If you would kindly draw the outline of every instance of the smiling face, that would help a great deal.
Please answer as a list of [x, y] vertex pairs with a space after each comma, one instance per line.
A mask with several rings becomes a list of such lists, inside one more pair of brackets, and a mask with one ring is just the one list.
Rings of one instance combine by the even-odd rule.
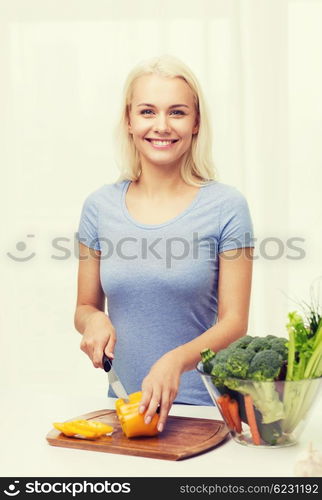
[[142, 168], [149, 165], [160, 166], [178, 166], [180, 160], [190, 147], [192, 139], [192, 135], [198, 132], [198, 121], [192, 91], [186, 82], [179, 77], [169, 78], [153, 74], [141, 76], [135, 83], [129, 114], [129, 132], [140, 155]]

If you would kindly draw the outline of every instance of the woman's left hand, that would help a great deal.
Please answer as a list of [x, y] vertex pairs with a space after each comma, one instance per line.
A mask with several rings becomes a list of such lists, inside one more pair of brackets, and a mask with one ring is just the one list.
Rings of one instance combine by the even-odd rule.
[[164, 355], [151, 367], [150, 371], [143, 381], [142, 386], [142, 399], [139, 409], [140, 413], [145, 413], [145, 422], [149, 423], [160, 405], [160, 413], [158, 427], [159, 432], [163, 431], [169, 411], [176, 396], [178, 391], [180, 381], [180, 377], [183, 371], [183, 363], [177, 350], [173, 350]]

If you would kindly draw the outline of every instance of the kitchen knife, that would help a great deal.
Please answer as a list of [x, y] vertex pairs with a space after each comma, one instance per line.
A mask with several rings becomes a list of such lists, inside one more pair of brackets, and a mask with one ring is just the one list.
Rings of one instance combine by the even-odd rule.
[[108, 373], [108, 377], [109, 383], [117, 397], [123, 399], [127, 402], [129, 401], [129, 397], [125, 389], [115, 371], [113, 367], [112, 366], [112, 362], [104, 353], [103, 358], [103, 360], [102, 360], [104, 371]]

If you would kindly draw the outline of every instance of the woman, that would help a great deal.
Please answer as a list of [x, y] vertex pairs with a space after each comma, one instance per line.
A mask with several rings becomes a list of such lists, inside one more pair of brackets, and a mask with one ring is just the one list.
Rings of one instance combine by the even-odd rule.
[[[211, 158], [211, 136], [202, 91], [196, 78], [182, 62], [170, 56], [163, 56], [141, 63], [130, 73], [125, 85], [122, 115], [117, 134], [121, 150], [121, 176], [115, 183], [103, 186], [89, 195], [84, 203], [78, 233], [80, 253], [75, 327], [82, 335], [81, 348], [89, 357], [95, 367], [102, 367], [102, 353], [114, 359], [113, 364], [128, 393], [142, 390], [141, 413], [145, 412], [145, 422], [149, 422], [160, 406], [159, 431], [163, 431], [172, 402], [211, 406], [211, 400], [195, 368], [202, 349], [209, 347], [217, 352], [247, 332], [252, 268], [252, 225], [246, 201], [236, 189], [216, 181]], [[104, 314], [106, 296], [108, 314]], [[110, 387], [109, 396], [115, 396]]]

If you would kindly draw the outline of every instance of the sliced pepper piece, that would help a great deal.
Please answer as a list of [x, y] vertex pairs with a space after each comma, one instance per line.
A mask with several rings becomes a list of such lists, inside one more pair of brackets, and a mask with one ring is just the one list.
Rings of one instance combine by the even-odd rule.
[[69, 437], [78, 435], [90, 439], [95, 439], [103, 435], [112, 433], [114, 429], [110, 426], [98, 421], [89, 421], [81, 419], [63, 423], [57, 422], [53, 423], [53, 426], [58, 430], [64, 434]]
[[129, 402], [125, 402], [124, 399], [118, 399], [115, 404], [116, 412], [122, 428], [123, 433], [129, 438], [131, 437], [144, 436], [154, 436], [158, 434], [157, 426], [159, 419], [159, 415], [156, 413], [149, 424], [144, 423], [144, 414], [139, 414], [139, 408], [142, 397], [142, 392], [137, 392], [129, 395]]

